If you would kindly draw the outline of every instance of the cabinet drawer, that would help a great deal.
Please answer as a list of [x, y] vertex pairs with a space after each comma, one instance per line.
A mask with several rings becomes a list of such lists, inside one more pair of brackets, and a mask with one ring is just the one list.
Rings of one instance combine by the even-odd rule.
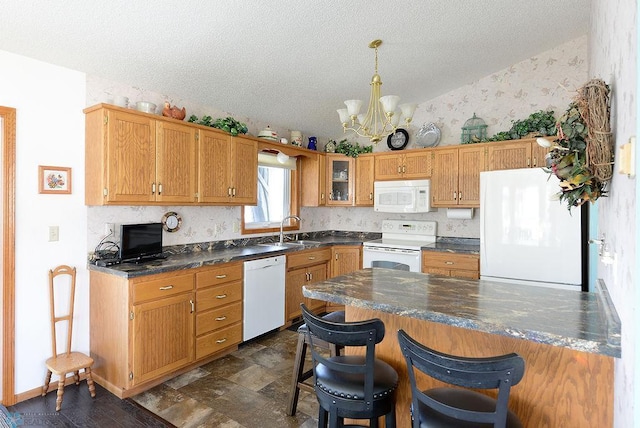
[[197, 290], [196, 297], [197, 311], [199, 312], [218, 307], [242, 300], [242, 282], [233, 282], [201, 290]]
[[205, 333], [213, 331], [241, 321], [242, 319], [242, 303], [238, 302], [230, 305], [202, 312], [198, 312], [196, 316], [196, 335], [199, 336]]
[[216, 352], [221, 351], [229, 347], [239, 344], [242, 340], [242, 324], [240, 323], [213, 332], [200, 337], [196, 339], [196, 359], [200, 359]]
[[435, 252], [427, 251], [429, 252], [423, 252], [422, 258], [424, 259], [422, 264], [424, 268], [430, 267], [437, 268], [448, 269], [479, 270], [479, 256], [472, 254], [459, 254]]
[[242, 279], [243, 271], [243, 267], [241, 263], [229, 263], [231, 264], [226, 264], [216, 267], [209, 268], [196, 274], [196, 287], [199, 288], [220, 284], [232, 281], [237, 281]]
[[142, 301], [165, 297], [193, 290], [194, 282], [194, 277], [192, 273], [184, 275], [160, 278], [155, 280], [134, 283], [132, 288], [133, 292], [133, 302], [134, 304]]
[[322, 263], [330, 260], [331, 256], [331, 251], [329, 247], [323, 249], [317, 250], [310, 250], [298, 252], [291, 255], [287, 254], [287, 268], [290, 269]]

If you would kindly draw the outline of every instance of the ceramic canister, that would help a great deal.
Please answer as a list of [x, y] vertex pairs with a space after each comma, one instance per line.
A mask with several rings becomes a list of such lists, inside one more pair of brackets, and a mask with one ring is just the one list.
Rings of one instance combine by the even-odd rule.
[[300, 131], [291, 131], [291, 138], [290, 140], [292, 145], [300, 146], [301, 148], [303, 139], [302, 134]]

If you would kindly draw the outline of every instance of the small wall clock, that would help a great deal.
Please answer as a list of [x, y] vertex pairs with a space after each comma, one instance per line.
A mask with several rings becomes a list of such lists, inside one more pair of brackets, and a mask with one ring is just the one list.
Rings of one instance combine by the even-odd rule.
[[388, 147], [392, 150], [399, 150], [404, 149], [407, 145], [409, 140], [409, 136], [407, 131], [403, 129], [399, 128], [396, 131], [388, 136], [387, 141]]
[[168, 232], [176, 232], [180, 227], [182, 223], [182, 218], [178, 213], [174, 212], [166, 212], [162, 218], [162, 224], [164, 229]]

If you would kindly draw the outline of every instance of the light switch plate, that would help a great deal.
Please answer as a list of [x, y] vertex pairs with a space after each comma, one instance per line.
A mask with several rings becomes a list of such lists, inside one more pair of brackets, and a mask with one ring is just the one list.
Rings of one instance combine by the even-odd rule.
[[59, 241], [59, 226], [49, 226], [49, 242]]
[[618, 170], [620, 174], [624, 174], [631, 178], [635, 176], [635, 159], [636, 141], [636, 137], [630, 137], [628, 143], [622, 145], [619, 150], [618, 163]]

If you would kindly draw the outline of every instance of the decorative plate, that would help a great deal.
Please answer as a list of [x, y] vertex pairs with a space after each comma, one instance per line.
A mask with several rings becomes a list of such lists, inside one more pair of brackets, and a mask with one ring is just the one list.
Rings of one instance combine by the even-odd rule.
[[409, 136], [406, 130], [397, 127], [396, 131], [388, 136], [387, 141], [388, 147], [392, 150], [399, 150], [404, 149], [407, 145], [409, 141]]
[[416, 132], [415, 139], [416, 145], [423, 147], [434, 147], [438, 145], [441, 136], [441, 132], [439, 128], [433, 123], [426, 123]]
[[182, 218], [178, 213], [174, 212], [166, 212], [162, 218], [162, 224], [164, 229], [168, 232], [176, 232], [180, 227], [182, 223]]

